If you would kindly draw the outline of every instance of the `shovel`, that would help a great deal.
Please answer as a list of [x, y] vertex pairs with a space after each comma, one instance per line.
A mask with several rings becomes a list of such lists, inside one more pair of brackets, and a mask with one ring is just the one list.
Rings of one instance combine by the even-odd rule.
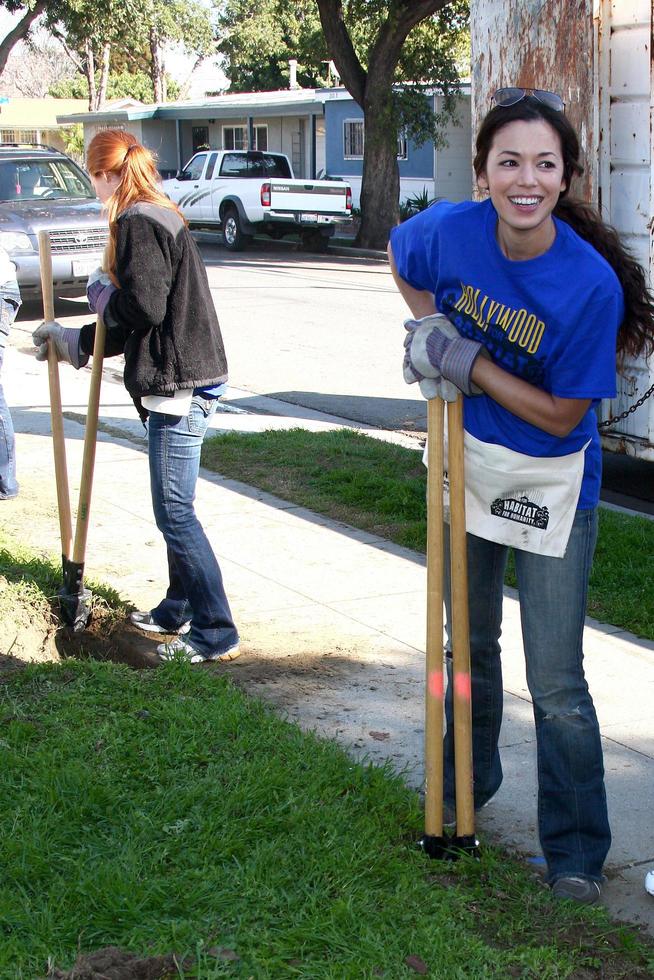
[[[77, 516], [74, 541], [72, 537], [72, 526], [58, 363], [54, 346], [49, 344], [48, 357], [48, 373], [50, 393], [52, 433], [62, 554], [63, 585], [58, 594], [62, 618], [76, 633], [85, 629], [91, 614], [91, 592], [84, 587], [83, 576], [94, 468], [105, 335], [105, 325], [99, 316], [96, 327], [84, 444]], [[51, 247], [48, 231], [40, 231], [39, 236], [40, 265], [44, 316], [45, 321], [54, 321], [54, 308]]]
[[474, 826], [471, 693], [466, 540], [463, 426], [463, 399], [459, 394], [455, 401], [448, 401], [448, 467], [450, 483], [451, 604], [452, 624], [456, 816], [456, 835], [451, 837], [443, 832], [443, 729], [444, 707], [443, 652], [443, 594], [444, 538], [443, 534], [444, 402], [439, 396], [428, 400], [427, 575], [427, 621], [425, 719], [425, 833], [420, 843], [426, 854], [433, 859], [456, 859], [462, 852], [477, 856], [478, 846]]

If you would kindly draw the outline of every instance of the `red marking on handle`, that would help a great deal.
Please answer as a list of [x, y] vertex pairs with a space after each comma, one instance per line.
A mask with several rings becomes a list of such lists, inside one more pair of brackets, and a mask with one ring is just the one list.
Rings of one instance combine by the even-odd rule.
[[440, 670], [431, 672], [428, 679], [428, 689], [431, 696], [442, 700], [444, 695], [444, 686], [442, 669]]
[[470, 701], [471, 699], [471, 679], [469, 673], [457, 673], [454, 677], [454, 690], [457, 697]]

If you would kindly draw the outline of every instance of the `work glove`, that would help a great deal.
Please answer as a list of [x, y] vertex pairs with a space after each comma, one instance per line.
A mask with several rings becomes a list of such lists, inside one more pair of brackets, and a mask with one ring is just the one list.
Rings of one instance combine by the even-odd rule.
[[[441, 314], [433, 314], [418, 320], [405, 320], [405, 328], [408, 332], [404, 342], [405, 350], [405, 379], [411, 384], [410, 375], [414, 375], [413, 380], [421, 382], [421, 391], [423, 379], [433, 379], [440, 383], [449, 381], [460, 391], [467, 395], [481, 394], [481, 390], [471, 382], [470, 376], [475, 362], [479, 355], [488, 356], [482, 344], [462, 337], [446, 317]], [[444, 400], [453, 400], [450, 396]], [[428, 394], [424, 397], [435, 397]]]
[[108, 274], [101, 269], [101, 267], [97, 267], [89, 276], [86, 290], [87, 298], [91, 311], [103, 317], [105, 308], [111, 296], [117, 290]]
[[405, 353], [403, 363], [403, 375], [407, 385], [418, 382], [422, 396], [429, 400], [438, 396], [445, 401], [455, 401], [460, 392], [457, 387], [439, 375], [435, 377], [426, 377], [416, 370], [412, 365], [409, 353], [412, 339], [411, 333], [415, 328], [417, 321], [407, 320], [404, 325], [408, 332], [404, 340]]
[[33, 333], [32, 338], [37, 351], [35, 356], [38, 361], [46, 361], [48, 357], [48, 343], [53, 344], [55, 349], [58, 361], [63, 361], [78, 369], [86, 365], [89, 359], [89, 355], [84, 353], [80, 350], [80, 330], [73, 328], [65, 328], [55, 321], [45, 321]]

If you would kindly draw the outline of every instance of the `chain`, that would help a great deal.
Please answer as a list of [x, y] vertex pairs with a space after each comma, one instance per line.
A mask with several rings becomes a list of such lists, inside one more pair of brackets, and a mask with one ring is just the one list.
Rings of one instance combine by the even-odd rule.
[[626, 410], [620, 414], [598, 424], [598, 429], [603, 429], [615, 423], [623, 420], [636, 411], [654, 392], [654, 383], [644, 395]]

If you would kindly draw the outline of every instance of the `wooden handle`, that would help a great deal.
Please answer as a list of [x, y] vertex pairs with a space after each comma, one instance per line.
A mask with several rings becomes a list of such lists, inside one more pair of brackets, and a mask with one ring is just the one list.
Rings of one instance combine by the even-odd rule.
[[106, 331], [102, 318], [98, 316], [96, 325], [88, 406], [85, 430], [84, 445], [75, 538], [72, 559], [77, 564], [84, 564], [90, 513], [90, 504], [96, 452], [100, 394]]
[[428, 400], [428, 431], [427, 528], [427, 616], [425, 714], [425, 834], [441, 838], [443, 831], [443, 727], [444, 705], [443, 654], [443, 569], [444, 551], [443, 528], [443, 470], [444, 454], [443, 445], [444, 403], [439, 397]]
[[[48, 344], [48, 373], [50, 396], [52, 434], [62, 555], [66, 558], [70, 557], [72, 537], [72, 527], [66, 456], [58, 362], [53, 344]], [[44, 317], [46, 321], [54, 321], [54, 304], [51, 251], [49, 233], [41, 230], [38, 235], [40, 259], [40, 267]]]
[[457, 833], [458, 837], [474, 835], [473, 774], [472, 763], [472, 722], [468, 597], [465, 507], [463, 402], [460, 394], [454, 402], [448, 402], [448, 468], [450, 483], [450, 528], [452, 637], [453, 659], [455, 770]]

